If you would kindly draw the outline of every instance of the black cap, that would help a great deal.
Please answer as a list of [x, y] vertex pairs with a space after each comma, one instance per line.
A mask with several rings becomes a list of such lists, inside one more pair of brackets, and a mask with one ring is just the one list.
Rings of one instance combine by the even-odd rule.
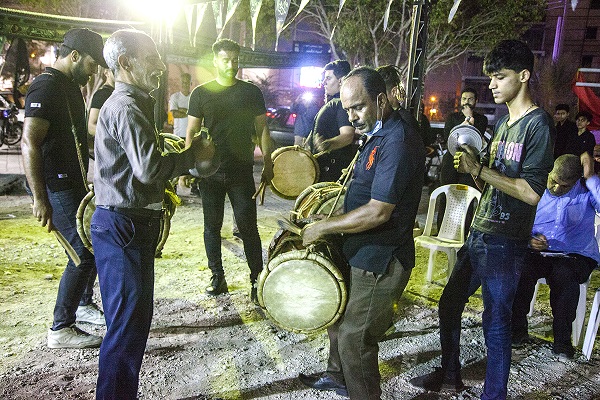
[[69, 48], [77, 51], [81, 53], [90, 55], [99, 65], [105, 68], [108, 68], [103, 56], [103, 41], [101, 36], [97, 33], [86, 28], [76, 28], [65, 32], [63, 44]]

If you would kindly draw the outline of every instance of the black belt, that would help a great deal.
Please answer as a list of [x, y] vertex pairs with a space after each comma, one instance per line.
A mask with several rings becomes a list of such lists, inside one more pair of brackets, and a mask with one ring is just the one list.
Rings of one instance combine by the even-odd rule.
[[96, 207], [122, 214], [132, 218], [142, 218], [161, 219], [164, 215], [164, 209], [157, 210], [145, 208], [124, 208], [112, 206], [104, 206], [100, 205]]

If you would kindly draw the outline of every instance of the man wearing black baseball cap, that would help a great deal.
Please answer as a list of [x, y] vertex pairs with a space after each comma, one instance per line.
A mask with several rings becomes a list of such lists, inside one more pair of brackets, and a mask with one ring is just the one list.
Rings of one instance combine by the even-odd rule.
[[86, 28], [76, 28], [68, 31], [64, 36], [64, 40], [62, 45], [67, 47], [72, 50], [76, 50], [81, 54], [87, 54], [102, 67], [108, 68], [103, 56], [103, 41], [101, 36], [97, 33]]
[[105, 325], [104, 315], [92, 301], [92, 290], [96, 275], [94, 257], [81, 241], [76, 228], [76, 215], [79, 204], [89, 190], [87, 180], [88, 161], [87, 128], [85, 106], [80, 87], [86, 84], [92, 74], [96, 73], [99, 65], [107, 66], [102, 55], [103, 43], [100, 35], [87, 29], [71, 29], [66, 33], [55, 64], [35, 78], [26, 96], [22, 153], [28, 188], [33, 200], [33, 214], [48, 231], [57, 230], [69, 243], [80, 260], [74, 260], [70, 256], [59, 285], [52, 326], [48, 333], [48, 348], [78, 348], [99, 347], [103, 337], [88, 334], [76, 326], [75, 321]]

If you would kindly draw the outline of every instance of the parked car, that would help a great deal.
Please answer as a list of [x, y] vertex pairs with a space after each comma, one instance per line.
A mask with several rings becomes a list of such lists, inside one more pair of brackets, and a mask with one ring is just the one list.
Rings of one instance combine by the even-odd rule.
[[267, 111], [267, 121], [271, 135], [276, 147], [290, 146], [294, 144], [294, 126], [296, 118], [296, 114], [292, 113], [290, 109], [286, 107], [279, 107], [281, 108], [272, 109]]

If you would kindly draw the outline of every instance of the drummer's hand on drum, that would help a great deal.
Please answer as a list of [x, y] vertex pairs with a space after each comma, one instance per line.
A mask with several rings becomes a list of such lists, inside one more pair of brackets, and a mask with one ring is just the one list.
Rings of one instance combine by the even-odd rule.
[[324, 233], [324, 228], [323, 230], [325, 224], [322, 222], [317, 222], [306, 225], [301, 232], [301, 236], [303, 241], [303, 245], [306, 246], [320, 239], [325, 236]]
[[213, 141], [209, 138], [205, 138], [199, 135], [193, 138], [190, 146], [194, 154], [197, 161], [204, 161], [212, 159], [215, 153], [215, 147]]
[[314, 146], [317, 153], [328, 151], [330, 146], [329, 147], [329, 143], [326, 139], [325, 140], [321, 134], [316, 133], [313, 140]]
[[52, 221], [52, 208], [48, 200], [34, 200], [32, 208], [34, 217], [40, 222], [42, 227], [46, 227], [48, 232], [51, 232], [54, 228]]
[[467, 145], [462, 145], [461, 148], [464, 151], [457, 151], [454, 156], [454, 168], [460, 173], [469, 173], [473, 175], [479, 174], [478, 173], [481, 165], [478, 159], [478, 153], [476, 149], [471, 146]]

